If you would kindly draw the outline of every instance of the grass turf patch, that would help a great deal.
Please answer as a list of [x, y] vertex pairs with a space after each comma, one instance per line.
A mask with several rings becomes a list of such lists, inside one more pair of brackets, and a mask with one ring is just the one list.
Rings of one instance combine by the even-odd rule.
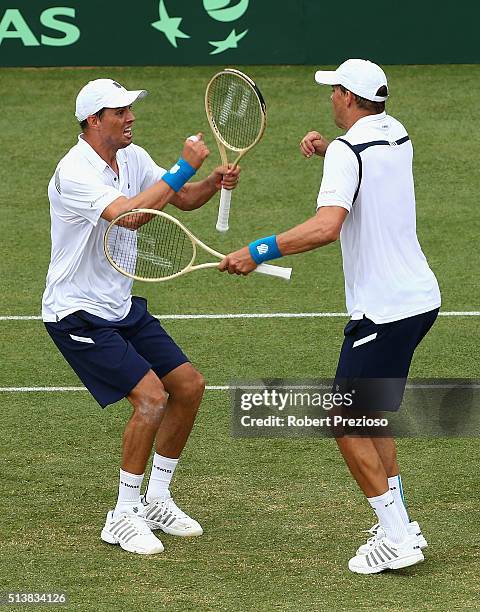
[[[1, 394], [3, 479], [0, 500], [2, 553], [8, 561], [0, 566], [0, 590], [68, 590], [72, 610], [142, 609], [187, 610], [445, 610], [475, 608], [479, 596], [477, 579], [479, 526], [476, 512], [478, 440], [400, 440], [399, 449], [407, 501], [430, 542], [426, 563], [392, 574], [365, 578], [351, 575], [345, 566], [374, 517], [350, 478], [332, 440], [241, 440], [230, 438], [228, 394], [209, 390], [175, 479], [174, 491], [180, 504], [204, 525], [205, 535], [192, 541], [165, 536], [166, 553], [151, 559], [130, 555], [100, 542], [99, 531], [116, 495], [121, 433], [130, 409], [125, 401], [102, 412], [87, 393]], [[148, 88], [152, 94], [136, 106], [135, 142], [145, 147], [166, 168], [177, 159], [184, 137], [203, 129], [212, 153], [199, 175], [204, 177], [219, 161], [203, 110], [203, 91], [215, 68], [1, 69], [5, 123], [2, 141], [5, 162], [0, 169], [3, 192], [0, 285], [0, 315], [37, 315], [50, 252], [47, 183], [59, 159], [75, 141], [78, 130], [73, 114], [75, 94], [87, 80], [109, 75], [131, 88]], [[475, 124], [479, 66], [388, 67], [391, 95], [388, 111], [405, 123], [414, 143], [419, 238], [442, 287], [444, 310], [478, 310], [478, 265], [478, 215], [471, 214], [480, 185], [476, 164], [477, 140]], [[265, 140], [242, 161], [243, 179], [233, 198], [230, 233], [216, 233], [217, 198], [198, 212], [179, 216], [204, 242], [225, 253], [258, 236], [285, 229], [313, 214], [323, 161], [302, 159], [297, 149], [300, 138], [312, 128], [331, 138], [339, 134], [331, 119], [329, 90], [313, 84], [313, 67], [245, 67], [257, 81], [267, 101], [269, 114]], [[166, 321], [165, 326], [214, 386], [238, 378], [332, 376], [335, 367], [345, 319]], [[235, 278], [205, 270], [159, 286], [137, 285], [135, 291], [148, 297], [152, 313], [345, 311], [339, 245], [282, 260], [295, 268], [291, 283], [261, 277]], [[4, 341], [0, 386], [59, 386], [80, 384], [37, 321], [0, 322]], [[411, 377], [479, 377], [478, 318], [440, 318], [415, 355]]]

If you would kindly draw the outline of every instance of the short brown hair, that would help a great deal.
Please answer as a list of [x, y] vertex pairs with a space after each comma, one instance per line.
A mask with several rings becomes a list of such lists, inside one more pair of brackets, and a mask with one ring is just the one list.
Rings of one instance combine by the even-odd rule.
[[[358, 107], [376, 114], [380, 113], [385, 111], [385, 102], [377, 102], [369, 100], [358, 95], [353, 92], [351, 92], [355, 100]], [[388, 96], [388, 91], [386, 86], [381, 86], [376, 93], [377, 96]], [[344, 94], [348, 91], [344, 86], [338, 84], [338, 86]]]
[[[88, 125], [88, 123], [87, 118], [80, 122], [80, 126], [83, 132], [87, 129]], [[96, 116], [100, 119], [106, 109], [105, 110], [105, 107], [93, 114]]]

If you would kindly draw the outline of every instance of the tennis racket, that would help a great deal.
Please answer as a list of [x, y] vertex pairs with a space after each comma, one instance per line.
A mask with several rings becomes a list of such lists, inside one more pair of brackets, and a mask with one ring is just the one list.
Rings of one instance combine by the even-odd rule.
[[[192, 234], [180, 221], [164, 212], [152, 209], [135, 209], [120, 215], [109, 224], [104, 236], [104, 248], [107, 259], [116, 270], [128, 277], [138, 280], [150, 282], [166, 281], [196, 270], [218, 267], [218, 262], [204, 263], [194, 265], [198, 247], [219, 259], [223, 259], [224, 255], [207, 246]], [[292, 269], [268, 264], [260, 264], [254, 271], [257, 272], [290, 280]]]
[[[252, 79], [240, 71], [233, 69], [225, 69], [213, 76], [207, 86], [205, 96], [205, 107], [208, 120], [218, 146], [223, 166], [228, 164], [226, 148], [237, 155], [233, 162], [234, 167], [249, 150], [258, 143], [264, 132], [266, 124], [266, 106], [261, 93]], [[221, 232], [228, 232], [231, 195], [231, 191], [222, 188], [216, 229]]]

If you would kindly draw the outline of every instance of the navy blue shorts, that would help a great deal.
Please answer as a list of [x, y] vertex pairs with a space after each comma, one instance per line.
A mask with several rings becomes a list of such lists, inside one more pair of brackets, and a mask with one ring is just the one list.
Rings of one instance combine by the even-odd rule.
[[183, 352], [161, 326], [158, 320], [147, 311], [147, 301], [139, 297], [133, 297], [129, 314], [121, 321], [108, 321], [82, 310], [76, 312], [55, 323], [46, 322], [45, 327], [56, 345], [69, 364], [99, 404], [104, 407], [126, 397], [151, 368], [160, 379], [180, 365], [189, 361]]
[[344, 391], [362, 386], [364, 399], [368, 396], [368, 410], [397, 410], [401, 403], [410, 366], [415, 349], [430, 329], [438, 316], [439, 308], [431, 311], [389, 323], [377, 324], [367, 318], [349, 321], [344, 330], [344, 338], [336, 373], [334, 386]]

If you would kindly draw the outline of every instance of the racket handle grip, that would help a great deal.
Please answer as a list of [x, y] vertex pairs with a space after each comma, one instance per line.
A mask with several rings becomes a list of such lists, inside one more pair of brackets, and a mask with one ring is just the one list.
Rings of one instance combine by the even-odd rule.
[[217, 222], [216, 227], [217, 231], [222, 232], [228, 231], [229, 227], [229, 217], [231, 197], [231, 191], [224, 188], [222, 188], [221, 191]]
[[292, 268], [285, 267], [272, 265], [268, 264], [261, 264], [253, 271], [260, 273], [285, 279], [286, 280], [290, 280], [291, 275], [292, 271]]

